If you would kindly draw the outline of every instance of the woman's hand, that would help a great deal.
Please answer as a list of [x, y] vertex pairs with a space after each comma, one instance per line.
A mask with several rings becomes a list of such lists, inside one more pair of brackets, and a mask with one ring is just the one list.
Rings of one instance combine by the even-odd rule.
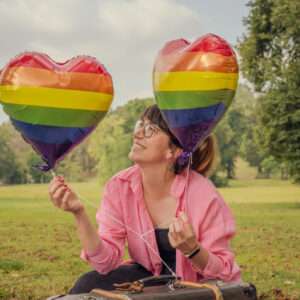
[[168, 235], [170, 243], [172, 247], [178, 249], [184, 254], [188, 254], [196, 248], [199, 244], [198, 242], [192, 226], [189, 222], [187, 215], [183, 212], [181, 212], [178, 217], [174, 219], [174, 221], [170, 224], [169, 228], [169, 232]]
[[65, 182], [63, 177], [61, 176], [57, 176], [50, 182], [49, 187], [49, 192], [50, 198], [54, 205], [61, 209], [65, 211], [71, 212], [76, 215], [84, 210], [84, 206], [83, 205], [80, 201], [77, 196], [70, 188]]

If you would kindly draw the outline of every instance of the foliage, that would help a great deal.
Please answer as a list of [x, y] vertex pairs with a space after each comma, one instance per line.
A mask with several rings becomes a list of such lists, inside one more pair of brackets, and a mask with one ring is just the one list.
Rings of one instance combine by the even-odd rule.
[[298, 0], [285, 0], [281, 1], [269, 0], [254, 0], [249, 2], [250, 10], [250, 14], [245, 20], [248, 31], [241, 41], [239, 46], [242, 58], [242, 70], [244, 75], [254, 86], [256, 90], [261, 93], [258, 104], [260, 131], [260, 135], [263, 136], [263, 145], [266, 152], [282, 164], [287, 165], [288, 173], [298, 182], [300, 182], [300, 65], [300, 4]]
[[2, 182], [7, 184], [16, 183], [24, 183], [25, 171], [22, 167], [21, 163], [16, 160], [15, 159], [14, 149], [12, 147], [9, 143], [4, 132], [0, 132], [0, 183], [2, 180]]
[[132, 133], [134, 125], [138, 118], [148, 105], [154, 104], [152, 99], [136, 99], [130, 101], [125, 105], [109, 113], [100, 125], [96, 129], [90, 144], [89, 152], [93, 158], [98, 162], [97, 166], [98, 172], [101, 182], [105, 181], [120, 170], [128, 167], [132, 164], [127, 157], [130, 150], [132, 139]]
[[[145, 99], [135, 99], [109, 113], [89, 137], [66, 156], [58, 165], [55, 172], [72, 181], [85, 181], [95, 177], [99, 178], [102, 183], [119, 171], [131, 165], [128, 156], [132, 141], [132, 132], [134, 124], [145, 108], [154, 103], [152, 98]], [[257, 122], [256, 101], [249, 89], [240, 84], [234, 101], [222, 121], [217, 126], [215, 131], [220, 151], [220, 164], [215, 175], [211, 178], [217, 186], [224, 186], [228, 184], [228, 179], [235, 177], [236, 159], [240, 156], [249, 161], [251, 165], [257, 167], [259, 172], [259, 177], [271, 176], [279, 168], [273, 168], [271, 174], [263, 174], [262, 162], [269, 156], [262, 146], [260, 131]], [[41, 172], [35, 167], [40, 161], [39, 157], [14, 129], [11, 125], [6, 123], [0, 126], [0, 130], [5, 136], [3, 146], [7, 143], [13, 150], [10, 154], [20, 169], [21, 182], [30, 182], [39, 183], [48, 182], [52, 178], [51, 174]], [[18, 183], [17, 176], [14, 174], [12, 183]], [[18, 170], [18, 167], [11, 167], [10, 170]]]

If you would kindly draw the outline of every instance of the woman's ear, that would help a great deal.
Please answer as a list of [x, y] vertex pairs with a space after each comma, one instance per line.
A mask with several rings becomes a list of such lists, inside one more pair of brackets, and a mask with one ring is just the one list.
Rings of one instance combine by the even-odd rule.
[[176, 147], [174, 155], [175, 155], [175, 159], [177, 159], [182, 153], [183, 151], [184, 150], [178, 147]]
[[183, 150], [180, 148], [174, 145], [171, 145], [169, 149], [168, 150], [167, 155], [167, 159], [172, 159], [176, 160], [181, 154]]

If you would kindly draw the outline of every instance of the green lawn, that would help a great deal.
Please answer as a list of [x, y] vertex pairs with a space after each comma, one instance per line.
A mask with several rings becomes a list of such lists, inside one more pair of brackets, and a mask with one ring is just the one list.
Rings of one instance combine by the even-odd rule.
[[[76, 234], [72, 216], [54, 208], [48, 200], [47, 185], [29, 185], [21, 186], [0, 187], [0, 299], [44, 299], [48, 296], [65, 292], [69, 289], [76, 278], [83, 272], [89, 270], [88, 266], [79, 259], [80, 246]], [[300, 299], [300, 188], [288, 182], [273, 180], [241, 180], [231, 182], [231, 188], [219, 189], [233, 210], [237, 222], [238, 232], [233, 244], [237, 259], [242, 268], [244, 280], [252, 282], [257, 286], [262, 299]], [[95, 211], [101, 197], [101, 187], [95, 182], [74, 184], [75, 188], [85, 201], [89, 200], [89, 212], [93, 219]], [[289, 298], [278, 298], [281, 293]]]

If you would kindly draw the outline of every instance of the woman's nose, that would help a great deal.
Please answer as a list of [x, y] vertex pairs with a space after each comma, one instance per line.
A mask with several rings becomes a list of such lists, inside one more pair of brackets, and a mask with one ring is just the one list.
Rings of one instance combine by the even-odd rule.
[[134, 130], [133, 136], [139, 138], [143, 138], [144, 136], [144, 132], [143, 134], [144, 129], [142, 128], [137, 129], [135, 132]]

